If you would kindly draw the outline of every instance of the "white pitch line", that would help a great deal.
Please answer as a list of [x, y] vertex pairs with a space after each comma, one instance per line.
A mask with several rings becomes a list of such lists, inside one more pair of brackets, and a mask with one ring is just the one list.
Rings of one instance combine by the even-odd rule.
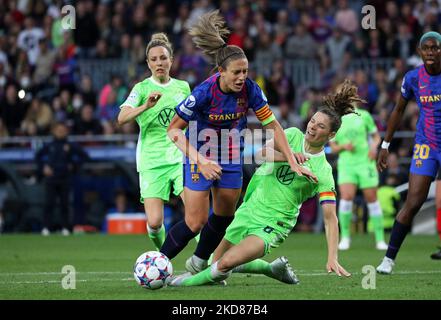
[[[38, 281], [0, 281], [0, 285], [13, 284], [60, 284], [60, 280], [42, 280]], [[113, 278], [111, 279], [107, 278], [85, 279], [77, 279], [76, 282], [95, 282], [118, 281], [133, 281], [132, 277], [127, 278]], [[393, 275], [398, 275], [421, 274], [441, 274], [441, 270], [432, 270], [422, 271], [417, 270], [413, 271], [401, 271], [393, 272]], [[297, 275], [302, 277], [313, 276], [329, 276], [328, 272], [312, 273], [302, 273], [296, 272]], [[54, 275], [62, 275], [64, 274], [52, 272], [54, 273], [43, 273], [45, 275], [49, 274]], [[97, 274], [101, 272], [83, 272], [83, 274]], [[113, 272], [110, 274], [129, 274], [126, 272]], [[243, 276], [244, 277], [248, 277], [249, 274], [236, 274], [235, 275]], [[42, 273], [26, 273], [28, 275], [38, 275]], [[178, 270], [177, 273], [178, 274], [184, 273], [185, 271]], [[355, 272], [351, 275], [361, 275], [361, 273]], [[252, 274], [252, 276], [265, 276], [260, 274]], [[17, 273], [10, 273], [10, 275], [17, 275]]]
[[[3, 276], [23, 276], [42, 275], [66, 275], [65, 273], [57, 272], [18, 272], [16, 273], [0, 273], [0, 277]], [[116, 272], [106, 272], [95, 271], [91, 272], [75, 272], [78, 274], [126, 274], [131, 272], [124, 272], [120, 271]]]

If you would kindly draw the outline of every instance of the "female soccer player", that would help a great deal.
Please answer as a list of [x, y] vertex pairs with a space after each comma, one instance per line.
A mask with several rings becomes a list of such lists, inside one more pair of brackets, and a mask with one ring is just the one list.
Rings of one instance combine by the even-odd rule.
[[411, 223], [425, 201], [432, 181], [437, 174], [441, 159], [441, 115], [441, 34], [432, 31], [424, 34], [420, 39], [418, 51], [423, 61], [422, 65], [406, 73], [401, 86], [401, 94], [388, 122], [386, 134], [379, 153], [377, 161], [378, 170], [382, 171], [387, 167], [388, 147], [395, 131], [402, 118], [405, 109], [409, 100], [414, 97], [420, 109], [420, 114], [417, 124], [414, 151], [409, 174], [409, 187], [406, 200], [403, 207], [399, 212], [395, 220], [386, 254], [382, 262], [377, 268], [377, 272], [384, 274], [391, 274], [399, 249], [411, 227]]
[[339, 208], [339, 220], [340, 224], [341, 240], [339, 244], [339, 250], [347, 250], [350, 246], [350, 228], [352, 213], [353, 201], [357, 191], [357, 187], [361, 189], [367, 205], [369, 216], [373, 223], [376, 243], [376, 248], [380, 250], [387, 250], [387, 245], [384, 240], [383, 216], [381, 207], [377, 197], [377, 190], [379, 183], [379, 177], [375, 162], [377, 152], [377, 148], [381, 141], [381, 138], [378, 132], [372, 116], [365, 110], [357, 108], [355, 112], [342, 117], [342, 124], [334, 139], [330, 144], [333, 152], [339, 154], [337, 170], [340, 197]]
[[158, 33], [153, 35], [146, 48], [147, 65], [153, 75], [134, 86], [127, 99], [120, 107], [120, 111], [117, 122], [121, 125], [135, 119], [140, 128], [136, 155], [137, 169], [139, 173], [141, 200], [144, 204], [147, 220], [148, 235], [158, 249], [162, 246], [165, 239], [165, 229], [163, 225], [164, 216], [163, 211], [164, 200], [168, 202], [172, 185], [175, 195], [181, 195], [183, 188], [182, 165], [182, 156], [180, 152], [167, 136], [167, 128], [175, 113], [174, 106], [186, 98], [191, 92], [187, 82], [171, 78], [169, 73], [173, 60], [173, 52], [172, 47], [165, 33]]
[[[193, 238], [200, 232], [200, 238], [194, 255], [187, 260], [186, 269], [195, 273], [205, 268], [209, 257], [224, 236], [226, 229], [233, 219], [242, 186], [243, 141], [242, 130], [246, 128], [247, 120], [246, 116], [248, 109], [253, 109], [264, 128], [274, 130], [274, 139], [276, 147], [286, 156], [290, 168], [298, 174], [314, 177], [310, 172], [298, 165], [290, 149], [285, 135], [280, 125], [269, 108], [265, 95], [256, 83], [247, 78], [248, 70], [248, 61], [242, 49], [233, 45], [227, 45], [223, 39], [229, 32], [224, 26], [225, 22], [216, 10], [201, 16], [199, 20], [190, 30], [193, 41], [215, 64], [218, 72], [196, 87], [188, 98], [176, 107], [176, 113], [169, 127], [169, 136], [186, 156], [184, 168], [185, 219], [177, 223], [170, 230], [160, 251], [172, 260], [187, 244]], [[208, 217], [210, 202], [210, 189], [213, 201], [213, 213]], [[188, 127], [186, 134], [181, 131]]]
[[296, 223], [299, 212], [300, 205], [310, 197], [319, 194], [320, 202], [324, 212], [326, 236], [328, 247], [327, 271], [346, 276], [351, 275], [338, 263], [338, 240], [339, 234], [334, 183], [331, 165], [327, 162], [323, 146], [334, 137], [341, 124], [341, 116], [354, 112], [353, 103], [360, 101], [356, 87], [346, 79], [340, 90], [336, 93], [325, 97], [323, 107], [313, 115], [307, 126], [306, 135], [296, 128], [285, 129], [291, 151], [303, 153], [310, 159], [303, 164], [317, 176], [318, 184], [291, 171], [284, 155], [280, 153], [277, 146], [273, 149], [271, 140], [261, 153], [266, 157], [266, 161], [254, 174], [249, 184], [242, 204], [238, 210], [222, 241], [215, 252], [214, 259], [215, 263], [200, 273], [192, 276], [188, 273], [172, 278], [170, 286], [194, 286], [221, 281], [227, 278], [231, 272], [261, 273], [286, 283], [295, 284], [299, 282], [286, 257], [281, 257], [270, 263], [259, 258], [269, 253], [272, 248], [276, 248], [285, 240]]

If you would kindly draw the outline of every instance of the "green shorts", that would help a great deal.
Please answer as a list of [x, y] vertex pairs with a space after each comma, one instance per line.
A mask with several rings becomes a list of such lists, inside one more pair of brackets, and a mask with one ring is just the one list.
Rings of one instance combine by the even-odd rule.
[[250, 209], [243, 205], [236, 211], [234, 219], [227, 229], [224, 238], [228, 241], [235, 245], [239, 244], [244, 239], [248, 236], [253, 235], [258, 237], [263, 240], [265, 246], [264, 251], [265, 255], [269, 253], [272, 248], [277, 248], [287, 237], [291, 231], [292, 227], [285, 225], [281, 226], [275, 221], [264, 221], [257, 218], [253, 215], [253, 210]]
[[152, 169], [145, 171], [139, 173], [141, 203], [143, 203], [143, 199], [148, 198], [159, 198], [165, 201], [169, 201], [172, 185], [175, 192], [173, 192], [177, 197], [183, 190], [183, 168], [181, 163], [170, 166]]
[[338, 185], [347, 184], [353, 184], [357, 185], [360, 189], [364, 189], [378, 187], [379, 183], [379, 175], [377, 170], [375, 161], [368, 161], [370, 162], [365, 162], [355, 165], [347, 165], [339, 162], [337, 167], [338, 179]]

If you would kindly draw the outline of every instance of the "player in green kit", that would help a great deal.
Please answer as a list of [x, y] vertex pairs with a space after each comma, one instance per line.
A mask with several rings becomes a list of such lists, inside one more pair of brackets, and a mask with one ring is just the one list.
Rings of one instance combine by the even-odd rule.
[[324, 97], [324, 106], [313, 115], [307, 126], [305, 135], [295, 127], [284, 130], [293, 153], [303, 153], [309, 158], [303, 165], [317, 176], [318, 183], [298, 175], [291, 171], [284, 155], [275, 149], [271, 140], [263, 150], [262, 154], [266, 161], [254, 174], [249, 184], [242, 204], [236, 212], [234, 220], [227, 229], [225, 236], [215, 251], [214, 262], [210, 267], [195, 275], [188, 273], [172, 278], [169, 285], [174, 286], [193, 286], [207, 284], [224, 280], [233, 272], [263, 274], [288, 284], [297, 284], [299, 281], [286, 257], [280, 257], [270, 263], [260, 259], [282, 243], [287, 237], [296, 223], [301, 204], [309, 198], [318, 194], [324, 214], [328, 251], [326, 268], [329, 273], [334, 272], [340, 276], [351, 276], [338, 262], [338, 242], [339, 234], [334, 183], [331, 167], [327, 161], [324, 151], [325, 144], [334, 137], [341, 124], [341, 116], [355, 111], [352, 103], [360, 101], [356, 87], [346, 80], [338, 93]]
[[383, 215], [381, 207], [377, 197], [377, 190], [379, 183], [379, 178], [375, 160], [377, 152], [377, 148], [381, 140], [379, 133], [372, 117], [368, 111], [359, 108], [355, 108], [355, 113], [347, 115], [342, 118], [342, 125], [330, 145], [334, 153], [338, 154], [338, 163], [337, 167], [339, 192], [340, 196], [339, 207], [339, 217], [341, 236], [341, 240], [339, 246], [339, 250], [347, 250], [350, 246], [350, 228], [352, 213], [353, 201], [356, 195], [357, 187], [362, 190], [364, 198], [367, 203], [368, 213], [373, 225], [377, 250], [387, 250], [387, 245], [384, 240]]
[[167, 128], [175, 113], [174, 107], [187, 97], [191, 92], [188, 82], [171, 78], [169, 74], [173, 59], [172, 47], [165, 33], [158, 33], [153, 35], [146, 49], [147, 64], [153, 75], [135, 85], [126, 100], [120, 107], [120, 111], [117, 122], [121, 125], [135, 119], [140, 128], [136, 154], [137, 171], [139, 172], [139, 177], [141, 200], [144, 204], [147, 220], [148, 235], [158, 250], [162, 245], [165, 239], [165, 229], [163, 225], [163, 209], [164, 201], [169, 201], [172, 185], [175, 195], [181, 195], [183, 188], [182, 165], [182, 154], [169, 139], [167, 135]]

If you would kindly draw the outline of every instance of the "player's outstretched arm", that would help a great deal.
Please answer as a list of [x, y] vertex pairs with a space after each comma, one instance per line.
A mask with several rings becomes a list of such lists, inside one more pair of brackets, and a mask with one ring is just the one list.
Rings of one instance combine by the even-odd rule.
[[387, 124], [387, 128], [385, 136], [379, 153], [377, 159], [377, 167], [380, 172], [387, 168], [388, 148], [389, 143], [390, 143], [397, 128], [402, 119], [404, 112], [408, 102], [401, 94], [397, 103], [392, 112], [389, 120]]
[[[256, 152], [255, 159], [256, 157], [256, 162], [260, 164], [266, 161], [269, 162], [287, 162], [287, 158], [280, 152], [274, 149], [274, 141], [275, 140], [271, 139], [263, 146], [263, 148]], [[309, 157], [302, 153], [295, 153], [293, 152], [294, 157], [296, 160], [298, 164], [302, 164], [309, 160]]]
[[328, 273], [335, 272], [339, 276], [350, 276], [351, 274], [344, 269], [338, 262], [338, 244], [339, 236], [338, 221], [336, 213], [336, 207], [335, 203], [323, 203], [322, 206], [324, 217], [325, 229], [328, 248], [328, 258], [326, 266]]
[[296, 172], [300, 176], [304, 176], [311, 179], [315, 182], [318, 182], [317, 177], [313, 173], [299, 165], [296, 160], [290, 148], [284, 131], [279, 122], [275, 119], [268, 124], [264, 127], [266, 128], [274, 130], [274, 149], [279, 151], [285, 156], [286, 160], [290, 165], [292, 171]]

